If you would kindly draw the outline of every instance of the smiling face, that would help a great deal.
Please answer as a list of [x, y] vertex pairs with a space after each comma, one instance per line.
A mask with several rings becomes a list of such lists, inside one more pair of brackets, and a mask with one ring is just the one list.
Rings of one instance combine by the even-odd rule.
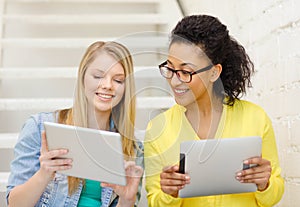
[[[212, 78], [212, 73], [213, 69], [197, 74], [193, 75], [190, 83], [182, 83], [174, 73], [173, 77], [171, 79], [167, 79], [169, 84], [174, 92], [175, 101], [179, 104], [186, 107], [196, 102], [202, 101], [210, 98], [212, 91], [213, 82]], [[200, 48], [194, 45], [183, 43], [178, 43], [176, 42], [171, 45], [169, 49], [168, 59], [167, 61], [168, 67], [178, 70], [184, 70], [192, 72], [205, 67], [211, 64], [208, 58]]]
[[100, 52], [95, 58], [88, 66], [85, 73], [84, 80], [84, 88], [86, 97], [88, 101], [88, 106], [89, 110], [93, 110], [97, 112], [106, 112], [110, 113], [113, 107], [114, 107], [122, 100], [125, 90], [125, 74], [122, 65], [118, 62], [110, 55], [105, 52]]

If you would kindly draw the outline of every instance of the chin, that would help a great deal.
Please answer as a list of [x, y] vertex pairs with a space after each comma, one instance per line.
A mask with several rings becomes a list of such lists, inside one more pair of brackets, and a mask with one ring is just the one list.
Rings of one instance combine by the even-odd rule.
[[177, 98], [175, 97], [175, 102], [179, 105], [184, 106], [182, 107], [186, 107], [196, 102], [195, 101], [194, 99], [189, 99], [185, 98], [183, 99]]
[[187, 102], [183, 100], [177, 99], [175, 99], [175, 101], [178, 105], [185, 106], [187, 105]]

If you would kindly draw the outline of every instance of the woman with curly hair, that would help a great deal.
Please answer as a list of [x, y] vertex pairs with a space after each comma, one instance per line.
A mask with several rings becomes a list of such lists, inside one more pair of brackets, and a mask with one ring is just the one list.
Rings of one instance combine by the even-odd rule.
[[[159, 65], [160, 73], [168, 82], [174, 94], [176, 104], [168, 110], [160, 114], [149, 122], [146, 133], [144, 146], [146, 179], [146, 187], [149, 207], [166, 206], [184, 206], [188, 207], [233, 206], [245, 207], [264, 206], [273, 206], [280, 200], [284, 191], [284, 182], [280, 174], [281, 170], [279, 164], [276, 144], [271, 121], [262, 108], [250, 102], [239, 99], [246, 93], [246, 88], [251, 86], [250, 78], [254, 71], [254, 67], [243, 46], [230, 36], [227, 27], [214, 17], [206, 15], [192, 15], [182, 19], [172, 31], [167, 60]], [[188, 140], [201, 140], [218, 138], [243, 137], [260, 136], [262, 140], [262, 156], [246, 159], [244, 164], [255, 164], [256, 166], [249, 169], [238, 171], [234, 177], [241, 183], [255, 183], [258, 191], [250, 193], [229, 194], [188, 198], [178, 198], [178, 192], [191, 182], [189, 175], [179, 173], [179, 158], [180, 142]]]

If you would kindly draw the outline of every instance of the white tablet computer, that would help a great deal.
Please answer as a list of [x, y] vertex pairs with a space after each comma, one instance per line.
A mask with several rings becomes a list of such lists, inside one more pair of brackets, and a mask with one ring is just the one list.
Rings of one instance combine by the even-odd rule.
[[126, 178], [125, 174], [121, 135], [118, 133], [79, 127], [55, 123], [49, 122], [44, 122], [44, 124], [47, 140], [49, 150], [64, 148], [68, 149], [69, 151], [65, 157], [72, 158], [73, 160], [72, 168], [68, 170], [60, 171], [60, 173], [76, 177], [121, 185], [126, 185]]
[[243, 165], [243, 161], [249, 158], [261, 155], [261, 137], [243, 137], [239, 138], [233, 138], [213, 139], [189, 141], [182, 142], [180, 146], [180, 172], [184, 173], [188, 173], [192, 181], [179, 191], [179, 197], [183, 198], [190, 197], [204, 196], [226, 194], [240, 193], [253, 192], [257, 190], [256, 184], [250, 183], [241, 183], [235, 179], [236, 171], [251, 167]]

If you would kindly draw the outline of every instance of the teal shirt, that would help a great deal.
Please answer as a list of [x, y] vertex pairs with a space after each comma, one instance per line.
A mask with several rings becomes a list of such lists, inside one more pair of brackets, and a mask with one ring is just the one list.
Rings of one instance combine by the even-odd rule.
[[101, 188], [100, 183], [101, 182], [92, 180], [86, 179], [85, 180], [85, 185], [82, 190], [78, 204], [78, 207], [101, 207], [102, 203], [101, 202]]

